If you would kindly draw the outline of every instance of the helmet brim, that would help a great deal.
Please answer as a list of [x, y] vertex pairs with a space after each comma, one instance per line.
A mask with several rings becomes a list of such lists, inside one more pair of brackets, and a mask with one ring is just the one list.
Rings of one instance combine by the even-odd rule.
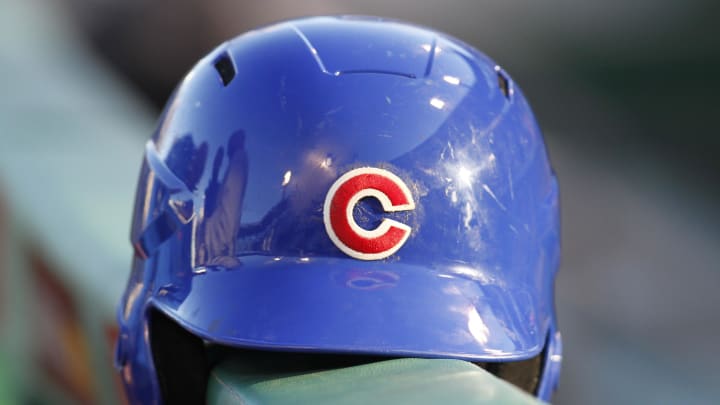
[[505, 282], [494, 277], [486, 277], [482, 269], [458, 270], [458, 266], [428, 267], [388, 262], [377, 262], [335, 258], [245, 256], [234, 267], [211, 266], [195, 272], [185, 292], [168, 286], [157, 289], [151, 303], [191, 332], [212, 343], [256, 349], [372, 354], [408, 357], [448, 357], [473, 360], [525, 359], [542, 351], [551, 317], [542, 306], [539, 290]]

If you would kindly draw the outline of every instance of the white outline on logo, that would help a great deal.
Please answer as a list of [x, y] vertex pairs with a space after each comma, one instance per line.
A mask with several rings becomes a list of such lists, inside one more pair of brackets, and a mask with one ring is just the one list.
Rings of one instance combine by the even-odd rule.
[[[336, 180], [327, 193], [323, 209], [323, 218], [326, 231], [333, 242], [341, 251], [354, 258], [362, 260], [379, 260], [389, 257], [402, 247], [410, 235], [412, 228], [406, 224], [387, 218], [383, 219], [379, 226], [372, 230], [365, 230], [357, 224], [353, 216], [354, 207], [362, 199], [368, 197], [374, 197], [380, 202], [385, 212], [393, 212], [415, 210], [415, 205], [410, 190], [401, 178], [386, 170], [370, 167], [363, 167], [349, 171]], [[384, 235], [392, 226], [397, 227], [405, 231], [403, 238], [391, 248], [385, 251], [377, 253], [365, 253], [357, 251], [349, 247], [339, 239], [332, 228], [330, 213], [330, 205], [338, 189], [350, 179], [362, 174], [373, 174], [382, 176], [390, 180], [400, 188], [406, 198], [410, 204], [393, 205], [387, 195], [379, 190], [371, 188], [361, 190], [350, 199], [346, 208], [346, 219], [354, 233], [363, 238], [370, 239]]]

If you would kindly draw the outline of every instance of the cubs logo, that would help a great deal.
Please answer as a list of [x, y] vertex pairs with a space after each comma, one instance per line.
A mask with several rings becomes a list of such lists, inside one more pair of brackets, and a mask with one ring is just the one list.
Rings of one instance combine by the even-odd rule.
[[375, 229], [369, 230], [359, 227], [353, 216], [354, 207], [362, 198], [373, 197], [380, 202], [385, 212], [393, 212], [414, 210], [415, 206], [409, 188], [398, 176], [384, 169], [363, 167], [349, 171], [336, 180], [330, 188], [325, 199], [323, 214], [325, 228], [330, 238], [339, 249], [351, 257], [362, 260], [380, 260], [390, 256], [403, 246], [411, 232], [411, 226], [386, 218]]

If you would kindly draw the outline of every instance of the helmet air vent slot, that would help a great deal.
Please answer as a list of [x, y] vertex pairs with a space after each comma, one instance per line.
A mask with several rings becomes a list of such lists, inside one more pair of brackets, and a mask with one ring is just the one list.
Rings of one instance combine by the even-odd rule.
[[236, 74], [235, 67], [230, 57], [227, 53], [224, 53], [215, 61], [214, 66], [224, 86], [226, 86], [232, 81]]
[[503, 94], [509, 100], [512, 94], [512, 90], [511, 88], [509, 79], [505, 73], [497, 65], [495, 69], [497, 75], [498, 85]]

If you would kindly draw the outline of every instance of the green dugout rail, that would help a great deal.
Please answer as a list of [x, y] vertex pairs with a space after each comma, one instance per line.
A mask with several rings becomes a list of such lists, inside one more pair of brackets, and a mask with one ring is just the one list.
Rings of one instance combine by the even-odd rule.
[[376, 404], [410, 404], [417, 405], [444, 404], [501, 404], [532, 405], [541, 402], [473, 364], [457, 360], [429, 359], [399, 359], [334, 370], [287, 375], [280, 370], [269, 372], [266, 368], [250, 365], [230, 359], [217, 366], [211, 373], [208, 389], [208, 404], [219, 405], [247, 405], [312, 404], [321, 405], [342, 404], [353, 405]]

